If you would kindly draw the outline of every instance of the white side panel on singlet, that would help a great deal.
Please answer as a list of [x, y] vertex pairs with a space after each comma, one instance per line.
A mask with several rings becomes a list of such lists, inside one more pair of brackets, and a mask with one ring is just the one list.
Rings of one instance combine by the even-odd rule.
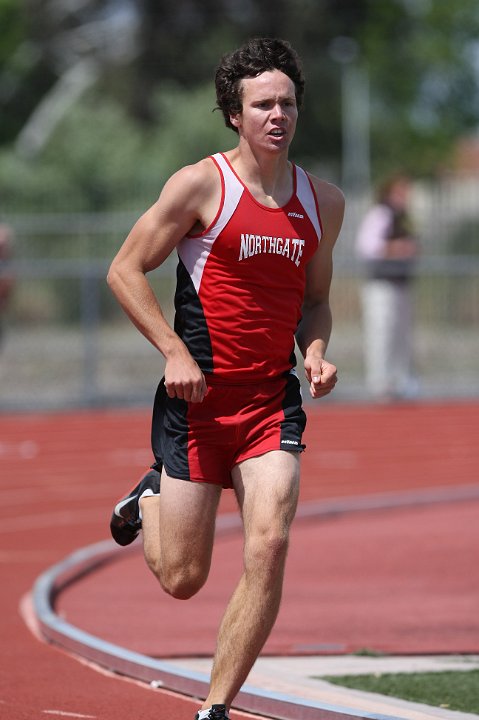
[[322, 235], [321, 227], [318, 215], [316, 200], [310, 181], [305, 171], [296, 165], [297, 181], [297, 196], [315, 229], [319, 242]]
[[218, 153], [213, 156], [220, 169], [223, 182], [223, 191], [222, 204], [219, 215], [214, 223], [204, 234], [196, 236], [187, 236], [181, 240], [177, 247], [178, 255], [185, 266], [192, 279], [195, 289], [199, 291], [205, 265], [215, 240], [231, 218], [236, 209], [244, 189], [243, 185], [234, 174], [222, 155]]

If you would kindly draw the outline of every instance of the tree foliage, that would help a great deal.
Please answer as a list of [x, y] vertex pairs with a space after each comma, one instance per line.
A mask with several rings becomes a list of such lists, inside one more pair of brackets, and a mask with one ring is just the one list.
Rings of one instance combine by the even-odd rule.
[[[163, 147], [159, 159], [169, 157], [162, 167], [181, 164], [188, 152], [201, 155], [211, 141], [227, 142], [216, 117], [211, 121], [210, 110], [214, 107], [213, 76], [219, 57], [253, 35], [281, 36], [289, 39], [303, 58], [307, 80], [306, 103], [294, 149], [295, 158], [337, 177], [342, 146], [341, 119], [341, 79], [345, 61], [354, 63], [367, 71], [370, 80], [371, 158], [375, 175], [396, 167], [430, 175], [446, 164], [456, 138], [476, 128], [479, 109], [478, 91], [479, 53], [479, 6], [476, 0], [297, 0], [134, 0], [0, 0], [0, 109], [2, 120], [0, 127], [0, 179], [17, 164], [21, 177], [27, 161], [11, 157], [11, 150], [34, 112], [60, 85], [71, 69], [90, 62], [91, 85], [64, 113], [61, 122], [56, 123], [35, 160], [40, 174], [43, 161], [50, 169], [61, 162], [81, 189], [90, 177], [116, 184], [122, 167], [128, 176], [151, 167], [152, 148]], [[349, 38], [352, 55], [341, 58], [332, 50], [338, 38]], [[123, 157], [121, 168], [109, 157]], [[199, 112], [207, 112], [203, 122], [197, 121]], [[206, 125], [211, 129], [208, 141], [204, 140]], [[112, 123], [112, 107], [118, 119]]]

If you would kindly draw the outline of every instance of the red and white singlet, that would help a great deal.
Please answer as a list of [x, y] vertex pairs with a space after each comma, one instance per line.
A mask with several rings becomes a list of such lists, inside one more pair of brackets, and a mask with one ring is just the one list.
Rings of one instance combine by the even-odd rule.
[[307, 173], [293, 164], [294, 193], [285, 206], [275, 209], [261, 205], [247, 189], [223, 154], [214, 154], [212, 158], [220, 174], [222, 189], [221, 203], [215, 219], [207, 229], [198, 235], [189, 235], [182, 239], [177, 248], [179, 259], [177, 276], [175, 329], [209, 379], [222, 383], [241, 384], [276, 378], [294, 367], [294, 337], [301, 315], [305, 283], [305, 267], [315, 252], [321, 237], [321, 223], [316, 195]]

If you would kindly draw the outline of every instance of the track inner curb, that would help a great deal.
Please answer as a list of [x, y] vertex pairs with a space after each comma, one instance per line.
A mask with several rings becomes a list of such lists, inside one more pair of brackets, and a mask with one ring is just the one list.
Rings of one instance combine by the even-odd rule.
[[[104, 565], [118, 560], [127, 554], [140, 554], [141, 546], [120, 548], [113, 541], [108, 540], [79, 549], [43, 573], [36, 581], [32, 594], [33, 608], [41, 633], [46, 640], [112, 671], [147, 683], [152, 686], [203, 699], [208, 691], [209, 676], [203, 673], [182, 669], [163, 661], [127, 649], [85, 632], [62, 619], [55, 611], [55, 600], [64, 588]], [[367, 512], [479, 498], [479, 486], [465, 485], [460, 487], [378, 494], [366, 496], [307, 502], [298, 507], [297, 520], [348, 513]], [[365, 712], [262, 690], [244, 685], [233, 704], [236, 709], [282, 720], [393, 720], [403, 720], [397, 716]], [[241, 518], [235, 513], [218, 516], [216, 534], [223, 535], [241, 530]]]

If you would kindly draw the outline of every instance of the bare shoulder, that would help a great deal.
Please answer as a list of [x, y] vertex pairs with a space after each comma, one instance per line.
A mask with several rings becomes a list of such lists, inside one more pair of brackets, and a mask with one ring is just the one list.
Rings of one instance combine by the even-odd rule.
[[345, 206], [345, 198], [343, 192], [334, 184], [311, 175], [310, 175], [317, 197], [320, 210], [331, 212], [338, 212], [343, 213]]
[[211, 158], [205, 158], [197, 163], [185, 166], [172, 175], [165, 185], [156, 204], [158, 216], [162, 221], [167, 217], [176, 223], [181, 216], [181, 227], [184, 232], [198, 232], [207, 227], [215, 216], [221, 201], [221, 182], [219, 172]]
[[345, 207], [345, 198], [343, 192], [335, 185], [331, 183], [313, 176], [310, 176], [317, 196], [319, 211], [323, 228], [323, 240], [328, 241], [333, 246], [339, 234], [343, 222]]
[[164, 186], [163, 193], [177, 192], [183, 197], [188, 197], [200, 195], [205, 197], [215, 190], [219, 183], [219, 177], [218, 172], [211, 158], [205, 158], [196, 163], [185, 166], [180, 169], [172, 175]]

